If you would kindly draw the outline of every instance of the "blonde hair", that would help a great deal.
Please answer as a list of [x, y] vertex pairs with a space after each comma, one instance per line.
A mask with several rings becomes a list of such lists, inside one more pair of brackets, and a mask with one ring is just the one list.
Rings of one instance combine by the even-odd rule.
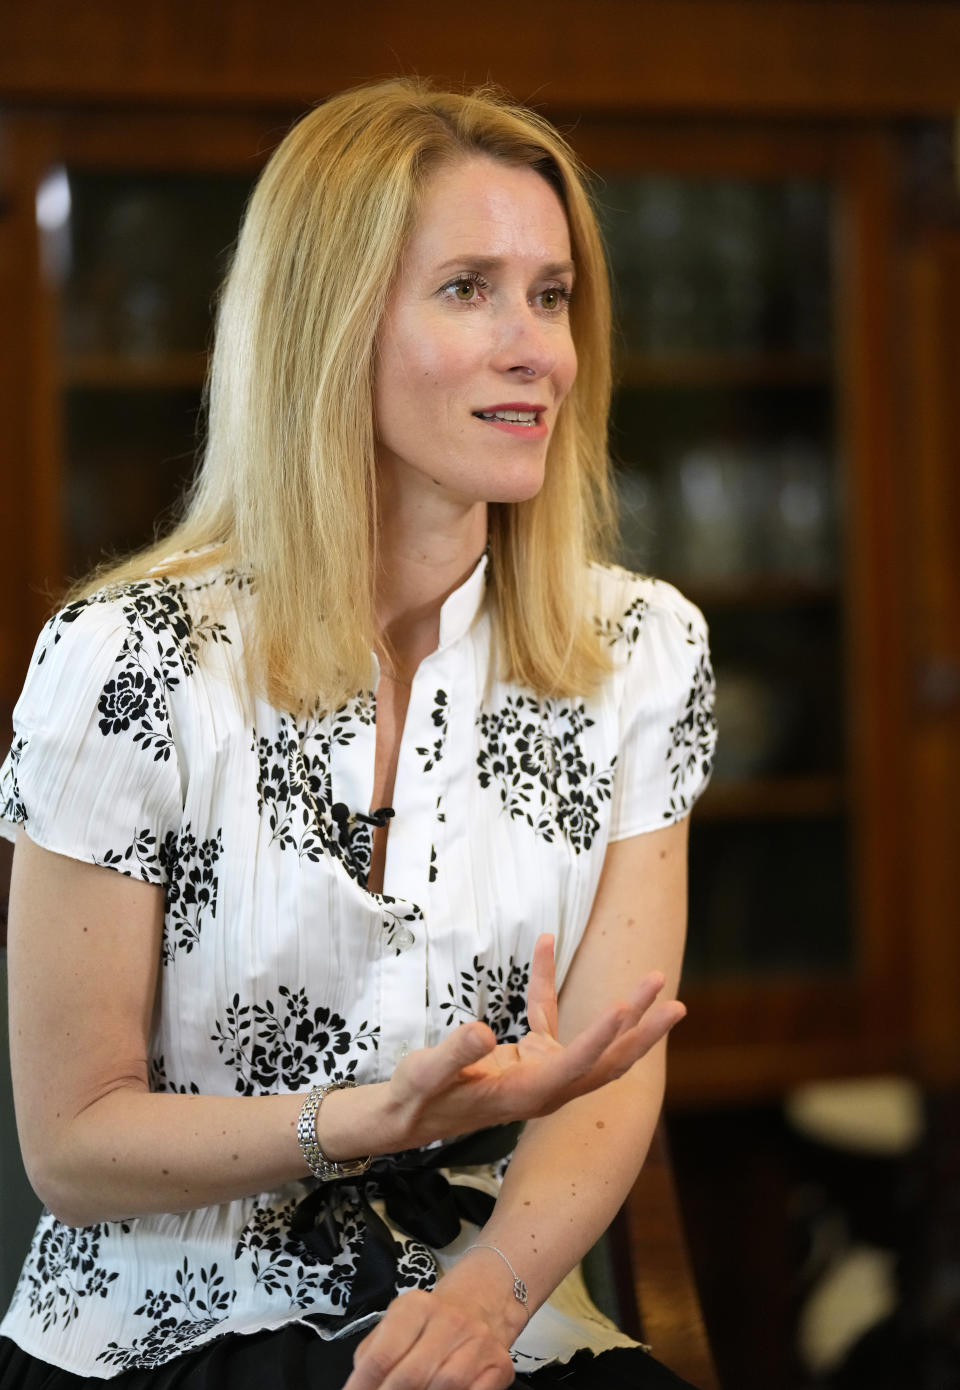
[[570, 322], [580, 367], [551, 439], [544, 486], [533, 500], [489, 506], [490, 587], [501, 674], [544, 694], [587, 693], [608, 669], [608, 658], [587, 623], [583, 599], [586, 563], [603, 556], [613, 531], [606, 440], [610, 389], [609, 290], [602, 244], [575, 154], [546, 121], [487, 89], [452, 94], [418, 79], [394, 79], [341, 93], [312, 110], [293, 127], [267, 163], [251, 196], [221, 297], [206, 401], [209, 419], [202, 463], [178, 526], [154, 546], [89, 581], [83, 591], [157, 572], [179, 576], [219, 560], [251, 570], [259, 594], [251, 630], [251, 678], [279, 708], [338, 703], [368, 683], [370, 651], [377, 641], [374, 605], [376, 550], [373, 390], [377, 337], [389, 290], [415, 222], [423, 184], [439, 165], [476, 153], [535, 169], [555, 188], [566, 210], [577, 277]]

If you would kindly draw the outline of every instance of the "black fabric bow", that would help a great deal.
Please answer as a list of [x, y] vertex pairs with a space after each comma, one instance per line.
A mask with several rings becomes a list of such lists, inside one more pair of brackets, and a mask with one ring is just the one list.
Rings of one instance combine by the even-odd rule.
[[433, 1248], [443, 1248], [458, 1237], [463, 1219], [479, 1227], [489, 1218], [496, 1199], [475, 1188], [449, 1182], [439, 1168], [489, 1164], [510, 1155], [523, 1128], [520, 1122], [481, 1130], [445, 1146], [426, 1150], [413, 1150], [376, 1161], [364, 1176], [317, 1184], [298, 1205], [291, 1216], [290, 1234], [320, 1261], [329, 1265], [341, 1252], [332, 1201], [341, 1185], [355, 1189], [364, 1224], [363, 1240], [344, 1316], [354, 1318], [386, 1307], [395, 1295], [397, 1264], [401, 1251], [386, 1223], [369, 1203], [371, 1198], [380, 1197], [392, 1222], [407, 1234]]

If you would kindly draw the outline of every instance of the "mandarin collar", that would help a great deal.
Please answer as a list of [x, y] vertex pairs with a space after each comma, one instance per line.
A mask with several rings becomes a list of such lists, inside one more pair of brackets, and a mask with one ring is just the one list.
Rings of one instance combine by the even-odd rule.
[[440, 618], [438, 650], [451, 644], [466, 634], [477, 615], [485, 595], [489, 552], [486, 548], [474, 568], [464, 581], [447, 598], [441, 607]]
[[[438, 651], [446, 648], [464, 636], [470, 629], [481, 607], [485, 596], [489, 551], [489, 546], [483, 552], [474, 568], [462, 583], [445, 599], [440, 612]], [[376, 653], [371, 652], [370, 690], [375, 691], [379, 683], [380, 664]]]

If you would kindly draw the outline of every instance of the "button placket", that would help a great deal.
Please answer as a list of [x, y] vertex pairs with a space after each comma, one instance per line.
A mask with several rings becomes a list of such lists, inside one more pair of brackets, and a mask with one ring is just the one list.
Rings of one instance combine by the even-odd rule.
[[413, 682], [398, 759], [393, 801], [396, 813], [388, 834], [383, 915], [385, 934], [382, 967], [383, 995], [381, 1042], [385, 1064], [394, 1066], [411, 1051], [425, 1045], [428, 1032], [427, 977], [428, 952], [427, 915], [430, 889], [430, 861], [437, 799], [442, 783], [444, 720], [434, 721], [433, 710], [444, 707], [445, 696], [438, 701], [437, 692], [447, 689], [448, 654], [438, 651], [424, 660]]

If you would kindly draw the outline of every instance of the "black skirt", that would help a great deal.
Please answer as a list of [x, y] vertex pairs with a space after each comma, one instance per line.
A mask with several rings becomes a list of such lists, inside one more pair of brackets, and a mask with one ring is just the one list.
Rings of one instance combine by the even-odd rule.
[[[109, 1381], [73, 1374], [31, 1357], [7, 1338], [0, 1338], [0, 1390], [93, 1390], [93, 1386], [113, 1390], [339, 1390], [351, 1374], [354, 1351], [367, 1333], [328, 1342], [300, 1323], [291, 1323], [281, 1329], [244, 1335], [230, 1333], [202, 1348], [181, 1355], [156, 1368], [127, 1370]], [[690, 1390], [696, 1389], [640, 1348], [616, 1348], [595, 1356], [588, 1351], [578, 1352], [571, 1361], [548, 1366], [516, 1377], [513, 1385], [543, 1390], [556, 1386], [560, 1390]]]

